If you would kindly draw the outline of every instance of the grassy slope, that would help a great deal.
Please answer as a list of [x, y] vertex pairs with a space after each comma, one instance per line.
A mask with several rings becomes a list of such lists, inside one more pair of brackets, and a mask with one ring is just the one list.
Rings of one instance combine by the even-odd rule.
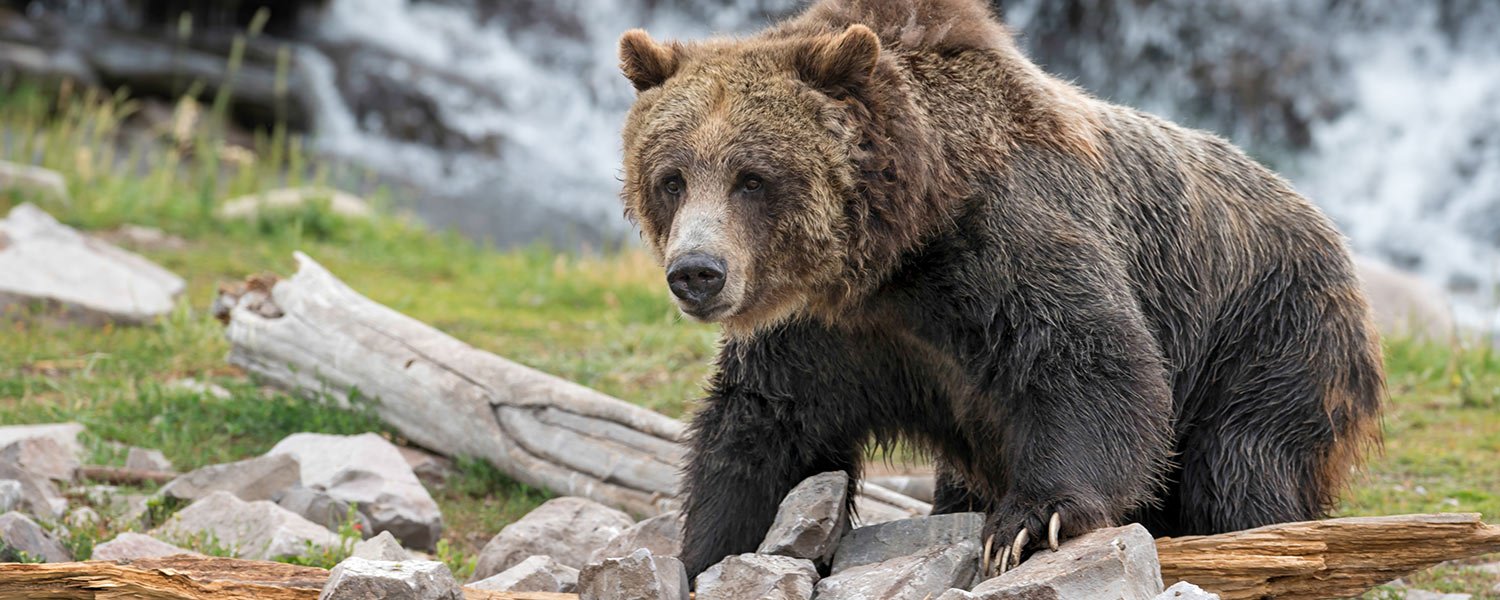
[[[103, 440], [160, 448], [182, 469], [255, 455], [293, 431], [354, 432], [383, 429], [377, 421], [260, 389], [223, 361], [227, 346], [206, 310], [218, 285], [266, 270], [287, 272], [292, 250], [305, 250], [362, 293], [482, 348], [666, 413], [681, 416], [705, 376], [716, 343], [713, 329], [681, 321], [667, 301], [657, 268], [637, 250], [589, 256], [556, 253], [540, 248], [500, 253], [448, 235], [431, 233], [400, 218], [382, 216], [371, 222], [346, 222], [316, 209], [270, 216], [252, 223], [226, 223], [211, 217], [212, 206], [229, 197], [302, 181], [281, 174], [310, 171], [293, 142], [262, 139], [254, 165], [218, 164], [211, 136], [165, 134], [132, 157], [113, 156], [111, 141], [128, 101], [73, 101], [59, 114], [48, 114], [39, 95], [14, 91], [0, 96], [0, 138], [9, 140], [0, 158], [52, 167], [68, 177], [72, 203], [42, 203], [57, 218], [85, 230], [104, 231], [128, 222], [158, 227], [188, 240], [184, 249], [141, 249], [145, 255], [189, 280], [189, 291], [180, 311], [155, 326], [132, 328], [79, 329], [37, 317], [0, 323], [0, 424], [75, 420], [87, 424], [101, 461], [111, 459]], [[1434, 511], [1476, 511], [1500, 520], [1500, 355], [1394, 342], [1387, 347], [1392, 399], [1386, 418], [1386, 448], [1340, 510], [1346, 515]], [[501, 527], [546, 497], [472, 463], [441, 497], [455, 566]], [[1424, 585], [1480, 591], [1493, 584], [1470, 572], [1452, 569], [1427, 576]], [[232, 397], [222, 401], [166, 385], [181, 376], [210, 381], [230, 389]], [[0, 212], [25, 199], [0, 194]], [[90, 535], [108, 536], [114, 523]]]

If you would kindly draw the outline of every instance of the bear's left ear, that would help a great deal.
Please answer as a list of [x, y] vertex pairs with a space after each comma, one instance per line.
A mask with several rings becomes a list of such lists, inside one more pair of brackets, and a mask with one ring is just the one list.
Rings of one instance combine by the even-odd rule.
[[632, 83], [637, 91], [645, 91], [660, 85], [672, 76], [678, 68], [678, 60], [675, 48], [661, 44], [652, 39], [643, 29], [632, 29], [623, 34], [619, 41], [620, 66], [623, 73]]
[[836, 94], [854, 90], [862, 86], [874, 72], [880, 55], [880, 42], [878, 36], [864, 24], [853, 24], [836, 37], [815, 41], [798, 55], [798, 73], [803, 80], [817, 88]]

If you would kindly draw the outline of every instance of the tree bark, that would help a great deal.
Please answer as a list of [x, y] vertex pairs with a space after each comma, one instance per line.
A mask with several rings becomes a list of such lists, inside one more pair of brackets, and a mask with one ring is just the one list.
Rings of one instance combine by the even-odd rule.
[[[358, 294], [309, 257], [298, 252], [299, 271], [291, 278], [253, 277], [241, 285], [223, 289], [214, 305], [231, 345], [230, 362], [271, 383], [313, 397], [368, 402], [381, 418], [415, 443], [446, 456], [469, 456], [486, 460], [516, 480], [561, 494], [587, 497], [642, 517], [676, 509], [684, 426], [679, 421], [473, 347]], [[924, 514], [931, 506], [871, 484], [860, 501], [885, 519]]]
[[[330, 575], [328, 570], [272, 562], [180, 555], [170, 557], [109, 562], [83, 562], [40, 564], [0, 564], [0, 600], [19, 600], [36, 598], [100, 600], [316, 600]], [[578, 600], [573, 594], [491, 592], [464, 588], [466, 600]]]
[[1500, 551], [1500, 527], [1484, 525], [1476, 513], [1454, 513], [1344, 518], [1273, 525], [1250, 530], [1215, 535], [1157, 539], [1157, 546], [1164, 583], [1189, 581], [1228, 600], [1274, 597], [1282, 600], [1313, 599], [1356, 596], [1374, 587], [1445, 561], [1462, 559]]

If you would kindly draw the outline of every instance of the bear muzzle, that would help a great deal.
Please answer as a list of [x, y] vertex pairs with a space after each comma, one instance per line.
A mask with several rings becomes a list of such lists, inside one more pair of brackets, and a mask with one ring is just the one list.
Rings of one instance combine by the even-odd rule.
[[667, 283], [683, 311], [696, 318], [706, 319], [723, 307], [717, 302], [726, 282], [727, 266], [724, 259], [703, 253], [689, 253], [674, 259], [667, 268]]

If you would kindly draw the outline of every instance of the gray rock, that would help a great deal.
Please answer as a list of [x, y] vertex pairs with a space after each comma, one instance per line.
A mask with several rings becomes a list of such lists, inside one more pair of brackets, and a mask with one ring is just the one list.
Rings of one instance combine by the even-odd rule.
[[367, 518], [374, 531], [389, 531], [406, 546], [421, 549], [432, 549], [440, 538], [443, 525], [440, 509], [396, 447], [381, 436], [371, 433], [354, 436], [298, 433], [281, 440], [267, 455], [294, 455], [301, 465], [301, 483], [308, 488], [325, 491], [332, 497], [355, 505]]
[[227, 492], [217, 491], [197, 501], [175, 514], [153, 533], [153, 537], [172, 541], [185, 542], [200, 536], [207, 536], [229, 549], [235, 557], [262, 560], [299, 556], [305, 553], [309, 544], [318, 548], [335, 548], [340, 542], [336, 534], [268, 501], [245, 502]]
[[1152, 600], [1164, 591], [1154, 541], [1147, 530], [1137, 523], [1128, 526], [1098, 530], [1068, 541], [1056, 552], [1045, 551], [1033, 554], [1018, 567], [974, 587], [971, 595], [960, 597], [990, 600], [1040, 598], [1109, 598], [1123, 600]]
[[1220, 600], [1220, 595], [1206, 591], [1194, 584], [1184, 581], [1180, 581], [1167, 588], [1167, 589], [1155, 598], [1155, 600]]
[[354, 545], [351, 556], [370, 560], [399, 561], [412, 559], [412, 557], [389, 532], [382, 532], [367, 540], [360, 541]]
[[415, 448], [404, 446], [398, 446], [398, 450], [421, 482], [431, 489], [438, 489], [443, 487], [453, 472], [452, 460]]
[[[329, 492], [311, 489], [298, 484], [276, 494], [272, 500], [276, 504], [328, 529], [337, 531], [350, 517], [351, 504], [335, 497]], [[359, 526], [361, 532], [368, 534], [372, 529], [368, 519], [362, 512], [354, 511], [353, 521]]]
[[204, 397], [213, 398], [224, 400], [232, 397], [232, 393], [220, 385], [189, 378], [181, 378], [170, 381], [166, 386], [168, 389], [177, 390]]
[[112, 540], [94, 546], [90, 560], [105, 560], [109, 561], [159, 557], [183, 554], [198, 556], [197, 553], [169, 544], [147, 535], [133, 532], [122, 532]]
[[1455, 329], [1450, 300], [1443, 290], [1418, 276], [1401, 270], [1380, 260], [1366, 256], [1355, 256], [1356, 270], [1378, 327], [1383, 337], [1396, 338], [1412, 338], [1439, 342], [1452, 339]]
[[132, 447], [128, 449], [125, 465], [127, 469], [168, 472], [174, 471], [173, 464], [158, 450]]
[[593, 554], [587, 562], [599, 562], [607, 558], [618, 558], [627, 556], [637, 549], [646, 548], [657, 556], [677, 556], [680, 551], [682, 539], [682, 521], [679, 511], [671, 511], [639, 522], [629, 527]]
[[9, 512], [17, 507], [21, 503], [22, 497], [22, 486], [21, 482], [11, 479], [4, 479], [0, 481], [0, 513]]
[[912, 555], [897, 557], [881, 562], [851, 567], [818, 582], [815, 589], [816, 597], [822, 600], [851, 600], [873, 598], [896, 600], [930, 600], [953, 588], [966, 587], [973, 581], [978, 570], [980, 547], [977, 543], [967, 541], [945, 546], [932, 546]]
[[0, 279], [0, 307], [13, 303], [36, 301], [57, 304], [61, 316], [85, 323], [119, 322], [130, 324], [149, 322], [171, 311], [186, 285], [182, 279], [140, 256], [88, 236], [62, 224], [34, 205], [21, 203], [4, 219], [0, 219], [0, 272], [7, 275]]
[[390, 599], [413, 600], [462, 600], [465, 595], [446, 564], [434, 561], [375, 561], [354, 557], [345, 560], [334, 567], [319, 597], [320, 600], [381, 600]]
[[688, 600], [689, 588], [685, 569], [680, 561], [673, 557], [656, 557], [648, 550], [640, 548], [627, 557], [606, 559], [602, 562], [587, 565], [579, 573], [578, 592], [581, 600]]
[[84, 487], [79, 490], [91, 505], [98, 507], [116, 523], [121, 524], [128, 523], [139, 524], [146, 529], [154, 525], [148, 522], [147, 516], [149, 497], [143, 494], [123, 492], [117, 486], [107, 485], [93, 485]]
[[504, 592], [537, 592], [570, 593], [576, 589], [580, 570], [562, 564], [547, 556], [533, 556], [500, 573], [477, 582], [469, 584], [465, 587], [482, 590]]
[[1402, 598], [1405, 600], [1470, 600], [1473, 595], [1465, 593], [1446, 593], [1417, 589], [1411, 589], [1403, 592]]
[[29, 195], [67, 203], [70, 200], [65, 180], [62, 175], [55, 171], [41, 167], [0, 160], [0, 193], [8, 194], [18, 190], [24, 197]]
[[977, 513], [954, 513], [905, 519], [857, 528], [848, 533], [840, 542], [833, 560], [832, 572], [837, 573], [852, 567], [879, 562], [920, 552], [929, 547], [950, 545], [962, 542], [981, 543], [980, 537], [984, 524], [984, 515]]
[[0, 516], [0, 562], [67, 562], [73, 559], [66, 549], [27, 515], [12, 511]]
[[194, 501], [220, 491], [227, 492], [241, 500], [250, 501], [270, 500], [278, 493], [297, 484], [300, 479], [300, 468], [296, 458], [288, 455], [269, 455], [241, 461], [203, 467], [180, 476], [170, 482], [159, 491], [162, 495], [179, 500]]
[[80, 528], [95, 527], [102, 523], [102, 517], [90, 507], [84, 506], [73, 509], [67, 516], [64, 521], [69, 527], [76, 528]]
[[728, 557], [700, 574], [695, 580], [696, 600], [735, 600], [749, 598], [768, 600], [807, 600], [811, 598], [818, 579], [817, 566], [810, 560], [783, 556], [752, 554], [744, 554]]
[[19, 465], [5, 460], [0, 460], [0, 480], [11, 480], [18, 484], [20, 492], [18, 501], [13, 508], [32, 515], [50, 520], [60, 519], [67, 509], [68, 503], [50, 479], [24, 470]]
[[48, 438], [57, 443], [67, 451], [69, 456], [79, 459], [83, 458], [83, 448], [77, 437], [84, 431], [84, 425], [69, 422], [69, 423], [6, 426], [0, 427], [0, 448], [6, 447], [17, 441], [42, 437]]
[[847, 497], [849, 482], [848, 474], [842, 471], [833, 471], [809, 477], [791, 490], [781, 503], [776, 517], [756, 553], [778, 555], [809, 559], [821, 564], [827, 564], [832, 557], [840, 538], [848, 528], [849, 519]]
[[254, 218], [265, 210], [286, 210], [301, 207], [308, 204], [325, 202], [328, 209], [334, 214], [346, 217], [363, 219], [369, 217], [372, 213], [370, 206], [361, 198], [339, 190], [316, 187], [282, 188], [236, 198], [227, 201], [216, 211], [219, 217], [225, 219], [241, 219]]
[[8, 463], [25, 472], [57, 482], [71, 482], [75, 477], [80, 464], [77, 458], [62, 444], [50, 437], [34, 437], [15, 441], [0, 449], [0, 463]]
[[485, 545], [480, 554], [472, 581], [477, 581], [499, 573], [534, 555], [550, 556], [560, 563], [575, 568], [582, 568], [589, 560], [592, 554], [633, 524], [632, 519], [624, 513], [588, 499], [577, 497], [563, 497], [549, 500], [519, 520], [505, 527]]

